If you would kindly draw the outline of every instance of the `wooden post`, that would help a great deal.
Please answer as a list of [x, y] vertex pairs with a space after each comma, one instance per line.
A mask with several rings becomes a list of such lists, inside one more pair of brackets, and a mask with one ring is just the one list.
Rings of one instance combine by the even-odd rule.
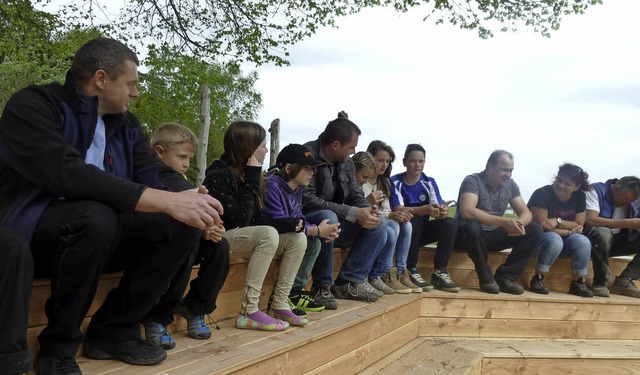
[[201, 90], [200, 129], [198, 138], [199, 142], [196, 160], [198, 171], [196, 182], [196, 186], [200, 186], [204, 180], [207, 163], [207, 159], [208, 139], [211, 119], [210, 114], [210, 100], [211, 92], [207, 85], [203, 85]]
[[279, 152], [279, 141], [280, 123], [280, 119], [274, 119], [271, 123], [269, 130], [271, 134], [270, 147], [270, 162], [269, 167], [275, 165], [277, 156]]

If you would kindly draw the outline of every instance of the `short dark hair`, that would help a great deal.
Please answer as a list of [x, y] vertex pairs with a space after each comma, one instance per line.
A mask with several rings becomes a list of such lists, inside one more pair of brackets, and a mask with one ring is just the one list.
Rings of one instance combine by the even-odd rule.
[[426, 152], [424, 148], [419, 144], [410, 144], [406, 147], [403, 159], [403, 161], [408, 157], [411, 152], [418, 151], [422, 152], [426, 157]]
[[125, 68], [125, 61], [129, 60], [139, 66], [139, 61], [137, 55], [128, 47], [122, 43], [113, 39], [101, 37], [91, 40], [86, 43], [75, 53], [70, 71], [77, 83], [81, 83], [85, 82], [91, 78], [97, 70], [102, 69], [113, 79], [117, 79], [120, 74], [124, 72]]
[[361, 135], [361, 131], [357, 125], [347, 118], [343, 117], [339, 117], [329, 122], [320, 137], [322, 145], [327, 145], [337, 140], [341, 144], [345, 144], [351, 141], [354, 134]]
[[615, 184], [619, 189], [619, 190], [631, 192], [635, 199], [640, 198], [640, 179], [635, 176], [626, 176], [616, 180]]
[[506, 155], [509, 159], [513, 160], [513, 154], [505, 150], [503, 150], [499, 149], [492, 152], [489, 157], [486, 164], [486, 168], [487, 168], [491, 165], [495, 165], [497, 164], [499, 159], [502, 155]]

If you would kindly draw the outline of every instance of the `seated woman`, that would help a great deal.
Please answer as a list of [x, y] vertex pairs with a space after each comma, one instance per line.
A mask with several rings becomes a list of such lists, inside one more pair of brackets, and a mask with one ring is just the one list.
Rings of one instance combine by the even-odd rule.
[[290, 293], [289, 299], [297, 315], [306, 315], [306, 312], [316, 312], [324, 309], [325, 305], [313, 299], [303, 288], [307, 282], [321, 248], [320, 239], [327, 241], [332, 241], [337, 238], [340, 231], [338, 223], [330, 224], [328, 218], [316, 224], [308, 223], [302, 213], [302, 189], [308, 185], [314, 173], [314, 167], [325, 163], [313, 158], [312, 154], [305, 146], [298, 144], [290, 144], [282, 149], [277, 156], [276, 163], [270, 170], [265, 185], [263, 214], [264, 218], [264, 223], [272, 225], [277, 228], [279, 233], [299, 232], [303, 231], [307, 236], [307, 248]]
[[[215, 161], [207, 168], [204, 183], [210, 194], [221, 202], [224, 212], [221, 218], [227, 231], [222, 235], [230, 243], [230, 253], [245, 253], [250, 256], [240, 313], [236, 319], [236, 328], [275, 331], [286, 329], [290, 325], [301, 326], [307, 324], [308, 320], [293, 313], [288, 305], [288, 297], [291, 287], [304, 255], [307, 243], [305, 233], [295, 232], [279, 234], [273, 226], [253, 225], [260, 222], [260, 213], [262, 205], [261, 180], [262, 165], [267, 151], [265, 129], [256, 123], [244, 121], [232, 122], [225, 133], [223, 141], [224, 151], [220, 159]], [[272, 259], [276, 253], [283, 253], [272, 305], [267, 314], [257, 309], [263, 283]]]
[[588, 238], [582, 234], [586, 213], [586, 197], [584, 191], [590, 190], [590, 186], [587, 173], [577, 166], [569, 163], [560, 166], [553, 184], [539, 188], [533, 193], [528, 203], [533, 216], [533, 220], [543, 227], [544, 233], [537, 250], [536, 272], [530, 283], [530, 291], [541, 294], [548, 294], [549, 290], [544, 281], [544, 274], [549, 271], [550, 267], [558, 257], [571, 257], [572, 279], [568, 293], [584, 297], [593, 297], [592, 291], [587, 288], [584, 278], [588, 270], [588, 264], [591, 254], [591, 244]]

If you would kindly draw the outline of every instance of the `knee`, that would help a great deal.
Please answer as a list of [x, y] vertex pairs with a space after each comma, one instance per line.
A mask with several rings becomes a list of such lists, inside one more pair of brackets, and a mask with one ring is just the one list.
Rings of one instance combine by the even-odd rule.
[[572, 240], [573, 242], [574, 240], [576, 252], [587, 254], [587, 256], [590, 256], [591, 252], [591, 241], [585, 236], [581, 234], [575, 234], [570, 237], [573, 237]]
[[466, 220], [459, 223], [457, 229], [461, 236], [466, 237], [473, 239], [478, 238], [482, 236], [483, 230], [482, 226], [478, 221], [470, 220]]
[[530, 224], [525, 227], [525, 236], [532, 238], [540, 239], [543, 236], [544, 232], [542, 228], [538, 223], [532, 222]]
[[97, 243], [107, 244], [108, 243], [113, 243], [118, 230], [118, 218], [116, 212], [110, 207], [101, 203], [93, 201], [88, 201], [84, 207], [86, 209], [78, 222], [79, 227], [78, 230], [85, 233]]
[[588, 236], [589, 238], [594, 244], [599, 243], [603, 243], [608, 242], [613, 238], [613, 233], [611, 229], [606, 227], [594, 227], [589, 231]]
[[257, 245], [261, 246], [274, 249], [274, 253], [277, 248], [279, 243], [279, 235], [276, 229], [272, 227], [268, 226], [260, 226], [261, 229], [259, 233], [260, 238]]
[[292, 244], [293, 247], [303, 253], [306, 251], [307, 245], [308, 243], [306, 235], [302, 232], [297, 232], [299, 233], [293, 233]]
[[335, 212], [328, 210], [323, 210], [312, 213], [312, 221], [309, 221], [313, 224], [318, 224], [327, 219], [329, 220], [329, 224], [335, 224], [339, 223], [339, 219]]
[[539, 249], [543, 251], [545, 250], [549, 251], [550, 250], [558, 253], [562, 250], [563, 246], [563, 241], [562, 237], [558, 234], [554, 232], [549, 231], [544, 233], [540, 242]]

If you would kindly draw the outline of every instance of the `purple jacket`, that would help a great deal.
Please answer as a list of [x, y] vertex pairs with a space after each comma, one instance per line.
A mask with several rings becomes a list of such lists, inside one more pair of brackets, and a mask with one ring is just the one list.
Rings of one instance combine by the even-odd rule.
[[[293, 191], [289, 185], [278, 175], [269, 175], [265, 181], [263, 215], [266, 223], [274, 226], [280, 233], [289, 232], [294, 232], [296, 224], [300, 219], [305, 220], [302, 211], [302, 192], [303, 188], [301, 187]], [[310, 224], [305, 222], [304, 229], [305, 233]], [[278, 221], [279, 225], [273, 224]]]

